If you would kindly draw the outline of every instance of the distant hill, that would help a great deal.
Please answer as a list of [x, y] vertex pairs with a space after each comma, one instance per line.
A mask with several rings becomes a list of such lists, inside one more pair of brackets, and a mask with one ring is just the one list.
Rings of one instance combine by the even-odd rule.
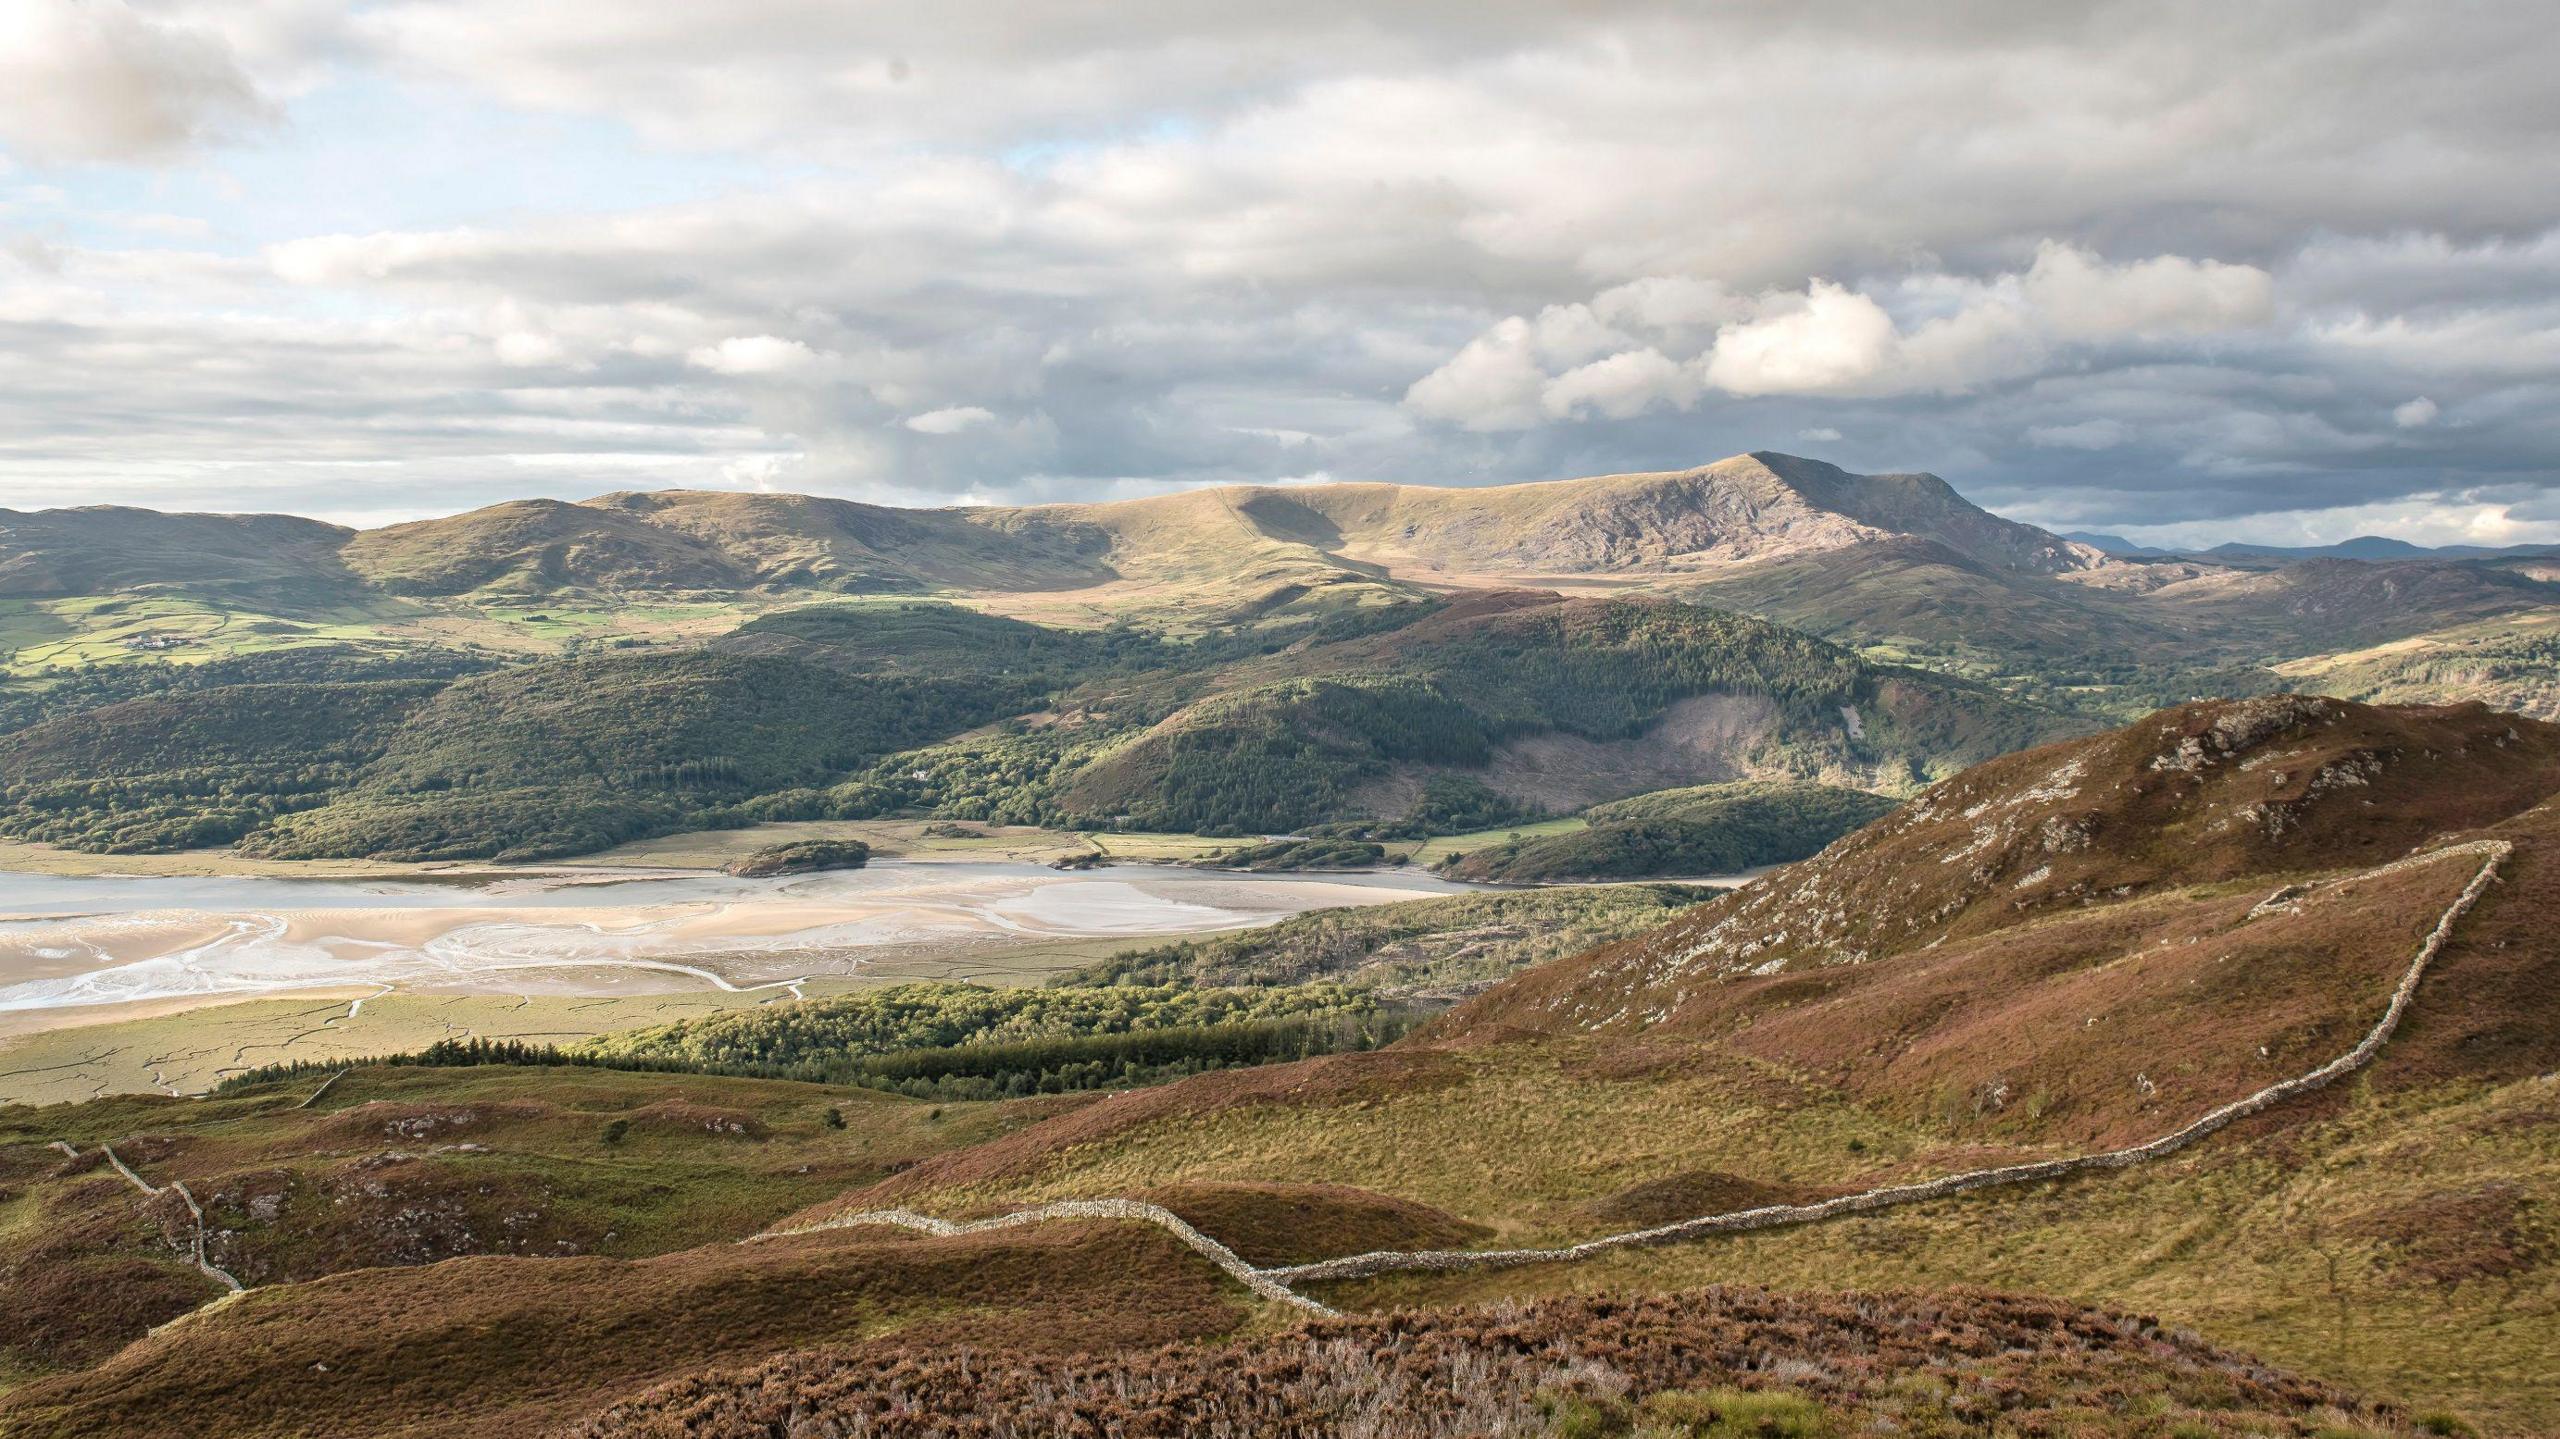
[[2060, 537], [2120, 557], [2184, 555], [2231, 560], [2302, 560], [2320, 558], [2374, 560], [2491, 558], [2510, 556], [2539, 556], [2560, 554], [2560, 545], [2520, 545], [2500, 547], [2469, 545], [2423, 546], [2392, 537], [2360, 536], [2326, 545], [2298, 546], [2228, 542], [2203, 549], [2185, 550], [2144, 545], [2121, 536], [2101, 532], [2065, 531]]
[[196, 587], [243, 596], [262, 595], [307, 600], [359, 587], [338, 553], [354, 533], [342, 527], [286, 515], [226, 515], [170, 513], [124, 507], [99, 506], [26, 512], [0, 510], [0, 599], [98, 595], [138, 589]]
[[2047, 575], [1992, 566], [1941, 542], [1916, 536], [1898, 536], [1844, 549], [1811, 553], [1702, 578], [1688, 593], [1709, 603], [1744, 610], [1845, 644], [1898, 644], [1917, 654], [2066, 657], [2075, 655], [2144, 656], [2184, 644], [2178, 629], [2155, 618], [2137, 601], [2105, 589], [2055, 582]]
[[1996, 568], [2039, 574], [2095, 567], [2104, 557], [2036, 528], [1999, 518], [1969, 503], [1938, 477], [1922, 474], [1858, 475], [1818, 461], [1763, 450], [1689, 470], [1490, 487], [1347, 484], [1211, 490], [1117, 504], [1061, 508], [1115, 536], [1116, 553], [1136, 553], [1173, 539], [1230, 549], [1241, 535], [1303, 545], [1347, 563], [1369, 564], [1404, 579], [1436, 574], [1589, 574], [1710, 569], [1851, 547], [1895, 535], [1922, 535]]
[[2083, 544], [2107, 554], [2117, 556], [2160, 554], [2169, 552], [2145, 546], [2124, 537], [2107, 533], [2083, 531], [2063, 531], [2061, 537], [2074, 543]]
[[2549, 610], [2560, 603], [2560, 584], [2499, 564], [2458, 561], [2377, 562], [2342, 559], [2313, 559], [2270, 570], [2212, 572], [2164, 586], [2142, 597], [2144, 612], [2178, 633], [2235, 649], [2254, 648], [2261, 654], [2309, 654], [2361, 647], [2469, 622]]
[[1106, 537], [1062, 514], [1020, 519], [998, 511], [910, 510], [822, 498], [677, 491], [613, 494], [575, 504], [548, 500], [520, 501], [356, 534], [345, 544], [349, 566], [386, 589], [405, 594], [451, 595], [492, 588], [531, 596], [571, 587], [602, 590], [728, 590], [764, 588], [896, 593], [939, 587], [1027, 589], [1098, 583], [1112, 576], [1098, 561]]
[[2283, 546], [2232, 542], [2195, 553], [2214, 558], [2269, 558], [2287, 560], [2334, 558], [2372, 560], [2488, 558], [2510, 556], [2539, 556], [2560, 554], [2560, 545], [2521, 545], [2498, 547], [2471, 545], [2420, 546], [2394, 537], [2362, 536], [2331, 544], [2314, 546]]

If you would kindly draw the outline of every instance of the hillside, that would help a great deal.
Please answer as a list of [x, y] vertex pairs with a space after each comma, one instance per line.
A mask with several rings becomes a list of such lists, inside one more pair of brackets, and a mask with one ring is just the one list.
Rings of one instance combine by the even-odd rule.
[[2192, 638], [2116, 591], [1989, 566], [1934, 540], [1899, 535], [1846, 549], [1792, 557], [1704, 580], [1689, 592], [1706, 602], [1751, 613], [1857, 648], [1878, 648], [1991, 673], [2024, 675], [2117, 666], [2168, 668], [2188, 658]]
[[2537, 610], [2395, 639], [2371, 646], [2284, 662], [2278, 668], [2288, 686], [2375, 703], [2407, 703], [2471, 701], [2545, 720], [2560, 720], [2560, 686], [2552, 682], [2560, 672], [2560, 610]]
[[351, 536], [342, 552], [349, 568], [388, 592], [413, 595], [453, 595], [490, 587], [530, 596], [571, 587], [646, 590], [735, 589], [753, 582], [752, 573], [716, 548], [636, 520], [610, 508], [545, 500], [508, 502], [454, 517], [400, 524]]
[[339, 595], [357, 583], [338, 555], [353, 533], [341, 527], [286, 515], [173, 514], [111, 505], [26, 512], [0, 510], [0, 598], [19, 599], [98, 595], [142, 589], [178, 589], [248, 598], [312, 601]]
[[[806, 1215], [803, 1222], [896, 1206], [946, 1214], [1236, 1179], [1357, 1185], [1476, 1224], [1550, 1262], [1479, 1270], [1458, 1263], [1321, 1286], [1327, 1301], [1368, 1307], [1747, 1274], [1813, 1284], [1845, 1271], [1870, 1284], [1958, 1282], [1989, 1264], [2001, 1283], [2155, 1307], [2330, 1374], [2500, 1409], [2514, 1434], [2560, 1418], [2560, 1390], [2530, 1378], [2559, 1274], [2520, 1195], [2560, 1180], [2546, 1074], [2560, 1059], [2548, 1014], [2560, 957], [2539, 922], [2560, 884], [2560, 730], [2473, 707], [2391, 710], [2290, 697], [2174, 709], [2124, 730], [1996, 760], [1945, 783], [1818, 857], [1685, 913], [1657, 932], [1528, 970], [1387, 1050], [1202, 1078], [1109, 1099], [987, 1144], [936, 1158]], [[2234, 1100], [2348, 1054], [2376, 1022], [2430, 931], [2451, 935], [2366, 1079], [2290, 1100], [2171, 1159], [1981, 1198], [1930, 1198], [1937, 1177], [2148, 1142]], [[1915, 1184], [1911, 1208], [1740, 1239], [1589, 1258], [1539, 1249], [1684, 1218]], [[2430, 1239], [2431, 1205], [2486, 1207], [2477, 1239]], [[2498, 1277], [2472, 1288], [2408, 1287], [2411, 1264]], [[2390, 1184], [2338, 1178], [2386, 1151], [2415, 1156]], [[2384, 1342], [2332, 1332], [2343, 1292]], [[2395, 866], [2415, 846], [2458, 846], [2475, 836], [2494, 845]], [[2231, 1213], [2230, 1237], [2183, 1216]]]
[[1707, 569], [1844, 548], [1899, 534], [1922, 536], [1995, 568], [2040, 574], [2104, 564], [2099, 553], [1977, 509], [1933, 475], [1856, 475], [1822, 462], [1758, 451], [1688, 470], [1476, 488], [1371, 484], [1233, 488], [1064, 510], [1114, 537], [1116, 564], [1173, 546], [1230, 550], [1250, 540], [1300, 544], [1338, 561], [1374, 566], [1398, 578], [1522, 574], [1561, 575]]
[[1065, 783], [1059, 803], [1072, 811], [1200, 832], [1272, 831], [1361, 814], [1390, 820], [1419, 801], [1426, 776], [1465, 775], [1521, 807], [1558, 811], [1675, 784], [1774, 772], [1853, 776], [1881, 787], [1907, 787], [1918, 774], [1942, 773], [2063, 727], [1990, 693], [1914, 672], [1886, 671], [1798, 633], [1712, 610], [1652, 598], [1571, 600], [1530, 592], [1485, 592], [1378, 635], [1299, 648], [1233, 669], [1214, 692], [1100, 754]]
[[1768, 624], [1656, 598], [1569, 601], [1544, 593], [1491, 592], [1173, 637], [1139, 631], [1054, 629], [925, 600], [826, 603], [769, 612], [702, 646], [629, 646], [382, 685], [382, 662], [350, 660], [223, 669], [296, 676], [258, 685], [126, 687], [82, 679], [26, 706], [46, 718], [0, 738], [0, 833], [125, 852], [224, 842], [267, 858], [522, 859], [578, 854], [656, 835], [771, 819], [856, 820], [906, 816], [1237, 835], [1326, 822], [1387, 824], [1413, 834], [1456, 833], [1676, 783], [1764, 773], [1839, 776], [1890, 789], [2068, 729], [2070, 723], [1956, 681], [1887, 668]]
[[[1536, 964], [1394, 1045], [1103, 1092], [978, 1106], [758, 1081], [584, 1070], [361, 1068], [311, 1102], [312, 1079], [259, 1082], [207, 1101], [131, 1099], [0, 1117], [0, 1177], [21, 1203], [0, 1260], [45, 1279], [43, 1313], [80, 1312], [82, 1285], [118, 1296], [108, 1325], [0, 1328], [34, 1376], [0, 1398], [0, 1424], [73, 1434], [130, 1432], [148, 1416], [224, 1432], [511, 1433], [593, 1419], [592, 1432], [732, 1434], [776, 1411], [853, 1423], [964, 1347], [990, 1401], [1039, 1389], [1156, 1394], [1162, 1433], [1226, 1413], [1185, 1341], [1225, 1341], [1222, 1396], [1273, 1364], [1322, 1389], [1279, 1326], [1313, 1304], [1348, 1313], [1308, 1333], [1395, 1336], [1427, 1405], [1465, 1368], [1482, 1404], [1538, 1402], [1541, 1372], [1459, 1357], [1480, 1321], [1413, 1312], [1605, 1291], [1630, 1297], [1507, 1310], [1499, 1324], [1570, 1327], [1614, 1373], [1575, 1432], [1617, 1433], [1702, 1412], [1960, 1433], [1992, 1413], [2066, 1433], [2425, 1432], [2547, 1433], [2560, 1413], [2547, 1363], [2560, 1278], [2541, 1197], [2560, 1181], [2551, 906], [2560, 903], [2560, 729], [2470, 706], [2395, 709], [2284, 695], [2193, 706], [1970, 768], [1812, 858], [1634, 936]], [[1618, 927], [1685, 894], [1592, 911], [1582, 891], [1538, 891], [1331, 917], [1128, 956], [1031, 1000], [977, 992], [745, 1009], [644, 1040], [653, 1062], [854, 1050], [1023, 1032], [1209, 1008], [1331, 1004], [1520, 962], [1558, 922]], [[257, 1274], [249, 1293], [128, 1345], [122, 1339], [219, 1291], [190, 1265], [188, 1211], [98, 1168], [106, 1143], [153, 1184], [183, 1178], [211, 1217], [207, 1253]], [[2023, 1165], [1997, 1190], [1949, 1179]]]
[[1873, 962], [2171, 888], [2380, 862], [2439, 832], [2497, 824], [2560, 789], [2560, 729], [2474, 706], [2391, 710], [2290, 695], [2183, 706], [2121, 730], [2001, 757], [1933, 789], [1816, 858], [1631, 945], [1585, 957], [1583, 971], [1547, 970], [1511, 999], [1492, 996], [1458, 1022], [1504, 1027], [1546, 1012], [1570, 1023], [1608, 1013], [1675, 1014], [1683, 998], [1735, 977]]
[[2266, 572], [2213, 574], [2154, 590], [2144, 598], [2152, 611], [2223, 644], [2254, 646], [2261, 657], [2353, 649], [2473, 621], [2549, 610], [2560, 603], [2560, 585], [2489, 562], [2374, 562], [2321, 557]]
[[779, 791], [820, 784], [896, 750], [995, 718], [1025, 700], [1024, 690], [991, 677], [983, 681], [848, 675], [830, 667], [784, 658], [642, 653], [539, 664], [461, 679], [406, 715], [373, 762], [325, 806], [290, 816], [249, 839], [248, 852], [282, 858], [356, 854], [389, 858], [536, 857], [587, 852], [643, 836], [720, 823], [719, 809]]
[[318, 803], [382, 755], [399, 725], [442, 688], [442, 680], [421, 679], [339, 683], [235, 685], [116, 701], [34, 724], [0, 742], [0, 831], [17, 838], [126, 854], [228, 843], [288, 812]]

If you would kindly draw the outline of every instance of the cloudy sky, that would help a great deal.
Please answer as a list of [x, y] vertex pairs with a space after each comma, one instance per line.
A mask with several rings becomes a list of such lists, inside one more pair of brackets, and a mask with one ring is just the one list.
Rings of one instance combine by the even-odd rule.
[[802, 490], [909, 504], [1119, 497], [1214, 482], [1369, 479], [1468, 484], [1686, 465], [1757, 447], [1868, 469], [1931, 469], [2008, 514], [2159, 539], [2560, 540], [2560, 36], [2545, 6], [2510, 3], [1755, 3], [950, 0], [912, 6], [811, 0], [0, 0], [0, 504], [280, 509], [372, 522], [518, 496], [687, 485]]

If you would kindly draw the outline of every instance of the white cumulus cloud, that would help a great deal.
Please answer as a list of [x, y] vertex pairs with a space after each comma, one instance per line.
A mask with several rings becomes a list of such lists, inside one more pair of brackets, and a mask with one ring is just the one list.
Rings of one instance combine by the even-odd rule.
[[715, 344], [695, 348], [686, 355], [691, 365], [725, 375], [778, 375], [806, 369], [816, 365], [822, 357], [809, 346], [799, 341], [766, 334], [728, 337]]
[[907, 417], [902, 423], [907, 429], [929, 435], [949, 435], [992, 422], [996, 417], [990, 410], [979, 406], [954, 406], [927, 411]]

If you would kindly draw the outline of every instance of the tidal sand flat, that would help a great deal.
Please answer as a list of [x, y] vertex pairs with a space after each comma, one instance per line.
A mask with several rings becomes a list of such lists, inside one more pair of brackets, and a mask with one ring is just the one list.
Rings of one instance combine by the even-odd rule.
[[1420, 872], [1299, 878], [1132, 866], [1075, 874], [1015, 862], [879, 862], [864, 870], [756, 880], [686, 871], [496, 873], [456, 879], [0, 873], [0, 1103], [56, 1101], [131, 1090], [201, 1091], [237, 1069], [289, 1058], [325, 1060], [414, 1049], [440, 1038], [488, 1037], [559, 1043], [737, 1005], [921, 978], [1021, 982], [1105, 956], [1129, 942], [1253, 927], [1312, 909], [1391, 902], [1466, 890]]

